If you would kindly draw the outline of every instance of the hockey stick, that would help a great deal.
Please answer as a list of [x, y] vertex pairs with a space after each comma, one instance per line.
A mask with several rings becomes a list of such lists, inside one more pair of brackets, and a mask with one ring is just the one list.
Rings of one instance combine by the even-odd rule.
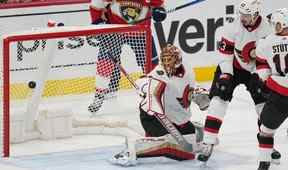
[[194, 5], [203, 1], [206, 1], [204, 0], [195, 0], [190, 2], [189, 2], [185, 4], [181, 5], [171, 9], [167, 10], [166, 14], [167, 12], [167, 14], [170, 13], [174, 12], [181, 9], [189, 6]]
[[[188, 152], [192, 152], [193, 150], [193, 146], [192, 144], [188, 142], [167, 117], [165, 114], [158, 113], [154, 112], [154, 115], [159, 121], [163, 126], [171, 135], [177, 142], [180, 146], [181, 145], [184, 150]], [[139, 89], [138, 85], [135, 82], [129, 75], [123, 67], [118, 62], [114, 60], [115, 64], [119, 67], [120, 70], [123, 74], [136, 90], [140, 90]]]
[[[183, 4], [174, 8], [168, 9], [166, 12], [166, 14], [172, 13], [179, 10], [187, 7], [190, 6], [197, 4], [203, 1], [206, 1], [204, 0], [192, 0], [192, 1], [185, 4]], [[152, 16], [148, 16], [150, 17], [147, 17], [143, 19], [139, 20], [133, 23], [135, 24], [143, 22], [152, 18]]]

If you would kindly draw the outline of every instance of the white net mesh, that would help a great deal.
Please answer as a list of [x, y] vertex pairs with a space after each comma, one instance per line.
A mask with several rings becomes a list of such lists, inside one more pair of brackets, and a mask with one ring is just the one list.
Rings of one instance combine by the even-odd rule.
[[[11, 119], [10, 124], [15, 124], [10, 126], [11, 132], [10, 139], [15, 142], [22, 142], [26, 140], [21, 138], [22, 126], [17, 132], [13, 132], [13, 128], [19, 129], [20, 124], [15, 123], [21, 121], [25, 117], [23, 124], [25, 130], [38, 130], [34, 124], [40, 111], [38, 110], [52, 109], [59, 106], [71, 109], [73, 113], [80, 112], [84, 116], [96, 115], [105, 110], [104, 106], [108, 99], [117, 97], [120, 91], [129, 91], [132, 87], [128, 80], [121, 73], [118, 66], [120, 63], [134, 80], [140, 77], [148, 68], [150, 64], [150, 44], [149, 40], [150, 32], [147, 28], [136, 26], [129, 27], [121, 26], [114, 26], [105, 28], [101, 27], [96, 27], [60, 28], [54, 28], [50, 30], [41, 30], [34, 32], [23, 33], [7, 36], [6, 41], [9, 45], [9, 54], [3, 53], [4, 57], [10, 57], [10, 81], [4, 83], [9, 83], [10, 105], [10, 110], [9, 114]], [[3, 115], [3, 108], [0, 113]], [[7, 129], [2, 129], [1, 132], [5, 131]], [[3, 122], [0, 127], [3, 128]]]

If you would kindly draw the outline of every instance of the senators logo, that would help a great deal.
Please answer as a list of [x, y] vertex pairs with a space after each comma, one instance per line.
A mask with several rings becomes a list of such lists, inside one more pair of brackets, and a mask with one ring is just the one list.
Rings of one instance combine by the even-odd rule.
[[122, 16], [128, 23], [132, 23], [138, 20], [139, 17], [142, 10], [143, 5], [141, 3], [137, 2], [132, 2], [124, 1], [120, 3], [120, 12]]

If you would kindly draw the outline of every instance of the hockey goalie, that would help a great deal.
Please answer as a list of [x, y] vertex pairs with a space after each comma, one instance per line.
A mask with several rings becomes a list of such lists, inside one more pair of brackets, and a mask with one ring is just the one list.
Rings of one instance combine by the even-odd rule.
[[131, 166], [136, 164], [139, 158], [164, 156], [176, 160], [191, 160], [195, 158], [195, 154], [200, 148], [198, 144], [201, 140], [201, 135], [195, 135], [197, 131], [201, 134], [201, 127], [196, 127], [190, 120], [191, 117], [190, 108], [191, 101], [194, 101], [198, 105], [201, 110], [205, 110], [208, 106], [210, 101], [208, 96], [208, 92], [204, 89], [198, 90], [201, 88], [196, 89], [195, 86], [194, 74], [183, 65], [180, 51], [176, 46], [168, 44], [161, 50], [160, 59], [160, 64], [153, 69], [150, 73], [136, 82], [140, 96], [143, 98], [139, 105], [141, 124], [146, 134], [145, 137], [138, 139], [126, 139], [127, 148], [123, 151], [113, 156], [111, 163], [124, 166]]

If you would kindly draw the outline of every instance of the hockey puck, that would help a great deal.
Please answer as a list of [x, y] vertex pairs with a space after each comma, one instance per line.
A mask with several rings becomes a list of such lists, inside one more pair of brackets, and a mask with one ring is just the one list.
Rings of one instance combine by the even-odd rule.
[[36, 82], [34, 81], [29, 81], [28, 86], [29, 88], [34, 89], [36, 86]]

